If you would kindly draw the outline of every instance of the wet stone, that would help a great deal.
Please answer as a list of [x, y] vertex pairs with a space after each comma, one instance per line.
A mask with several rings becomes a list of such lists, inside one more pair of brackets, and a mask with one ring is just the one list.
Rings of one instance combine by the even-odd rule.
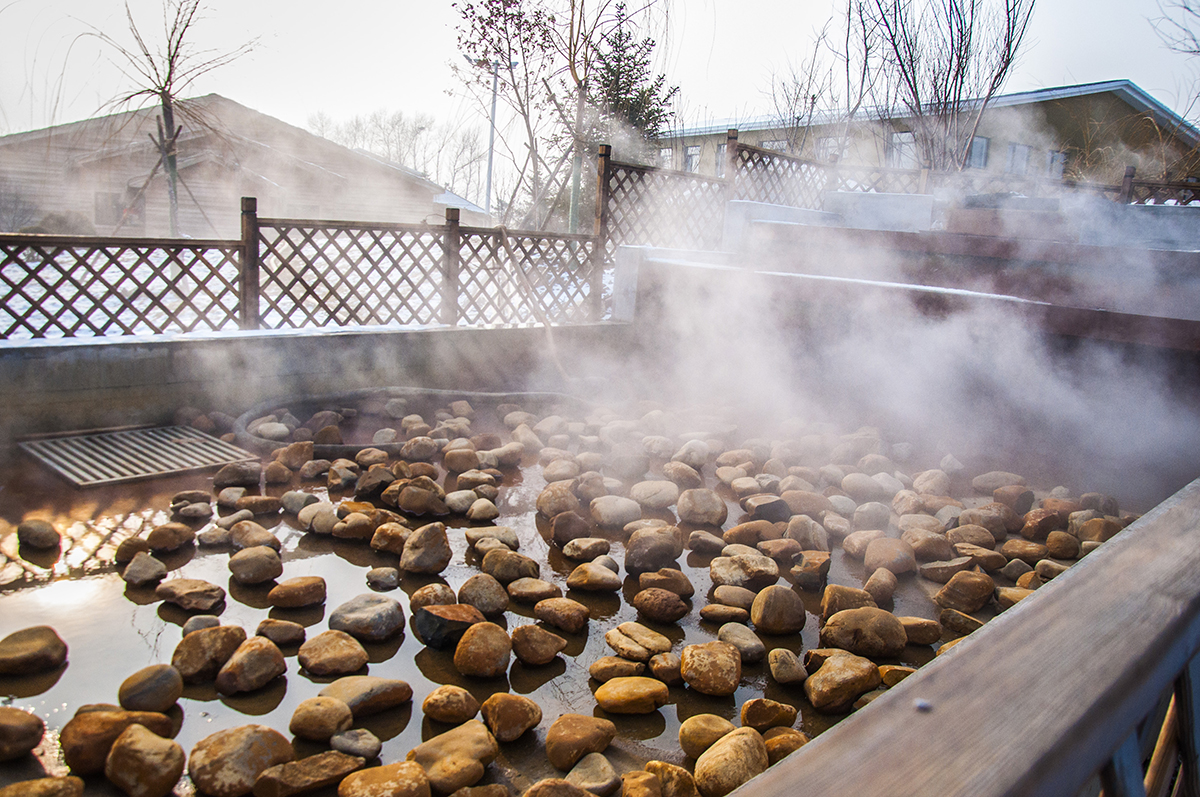
[[282, 561], [279, 555], [273, 548], [265, 546], [257, 546], [240, 550], [230, 558], [228, 566], [233, 578], [240, 583], [248, 585], [258, 584], [270, 581], [281, 575], [283, 571]]
[[267, 596], [268, 602], [273, 606], [280, 608], [300, 608], [324, 603], [326, 598], [326, 581], [320, 576], [301, 576], [284, 580], [272, 587]]
[[793, 706], [766, 698], [753, 698], [743, 703], [741, 709], [741, 723], [743, 727], [749, 727], [753, 728], [761, 733], [773, 727], [790, 727], [797, 719], [797, 709]]
[[569, 589], [598, 592], [615, 592], [621, 589], [622, 581], [616, 573], [599, 563], [594, 561], [580, 564], [572, 572], [566, 581]]
[[442, 685], [433, 690], [422, 703], [422, 712], [431, 719], [448, 724], [459, 725], [473, 718], [478, 714], [480, 707], [478, 700], [465, 689], [454, 685]]
[[343, 631], [363, 641], [382, 641], [402, 631], [404, 624], [404, 617], [401, 605], [394, 600], [385, 596], [372, 594], [365, 594], [355, 597], [339, 606], [330, 614], [328, 624], [330, 629]]
[[818, 712], [829, 714], [844, 713], [850, 709], [859, 696], [876, 688], [882, 682], [878, 667], [868, 659], [847, 652], [828, 657], [804, 683], [805, 694]]
[[370, 676], [356, 676], [352, 675], [340, 678], [319, 691], [319, 696], [336, 698], [347, 704], [356, 718], [384, 711], [409, 702], [413, 694], [411, 686], [406, 681]]
[[585, 755], [604, 752], [617, 734], [617, 726], [610, 720], [598, 717], [585, 717], [581, 714], [563, 714], [550, 727], [546, 734], [546, 755], [553, 766], [565, 772], [572, 768]]
[[729, 720], [714, 714], [697, 714], [688, 718], [681, 723], [678, 736], [680, 745], [684, 753], [693, 759], [697, 759], [718, 740], [737, 729]]
[[359, 757], [369, 761], [378, 757], [382, 749], [382, 743], [373, 733], [365, 729], [350, 729], [333, 734], [328, 740], [329, 745], [334, 749], [346, 754]]
[[180, 578], [166, 581], [159, 584], [155, 591], [156, 597], [178, 606], [186, 611], [208, 612], [223, 602], [225, 598], [225, 591], [221, 587], [199, 579]]
[[654, 622], [667, 623], [673, 623], [683, 618], [689, 611], [688, 605], [674, 592], [660, 588], [653, 587], [639, 591], [633, 598], [633, 604], [640, 615]]
[[244, 641], [224, 664], [216, 677], [216, 689], [222, 694], [227, 695], [258, 690], [275, 678], [286, 673], [286, 663], [281, 651], [273, 642], [264, 637], [255, 636]]
[[657, 679], [638, 676], [611, 678], [595, 691], [594, 696], [600, 708], [609, 713], [622, 714], [646, 714], [656, 710], [667, 702], [669, 695], [668, 686]]
[[461, 725], [422, 743], [408, 753], [408, 760], [421, 765], [426, 772], [431, 786], [439, 793], [449, 794], [460, 788], [473, 785], [483, 777], [486, 766], [492, 762], [499, 753], [497, 741], [479, 720], [470, 720]]
[[681, 674], [685, 682], [692, 688], [704, 694], [715, 696], [724, 696], [734, 694], [741, 679], [741, 655], [737, 647], [727, 642], [717, 640], [712, 642], [685, 646], [681, 652]]
[[513, 629], [511, 636], [514, 653], [522, 663], [532, 666], [539, 666], [547, 664], [554, 660], [560, 652], [566, 648], [567, 643], [565, 639], [536, 625], [526, 625]]
[[9, 706], [0, 706], [0, 762], [18, 759], [32, 752], [42, 740], [45, 729], [44, 723], [37, 715]]
[[485, 616], [495, 616], [501, 614], [507, 609], [509, 602], [509, 595], [502, 584], [493, 577], [484, 573], [479, 573], [470, 577], [460, 588], [457, 598], [458, 602], [473, 606]]
[[772, 678], [779, 684], [798, 684], [807, 679], [807, 673], [799, 657], [793, 652], [785, 648], [775, 648], [768, 653], [768, 663]]
[[511, 656], [512, 646], [509, 636], [500, 626], [487, 622], [481, 622], [473, 625], [467, 629], [455, 648], [454, 665], [460, 674], [480, 678], [494, 678], [502, 675], [507, 671]]
[[122, 572], [122, 580], [134, 587], [160, 582], [170, 572], [163, 563], [145, 551], [137, 553]]
[[621, 780], [605, 756], [600, 753], [589, 753], [583, 757], [567, 775], [566, 780], [570, 783], [598, 797], [607, 797], [615, 792], [621, 786]]
[[105, 764], [105, 774], [108, 779], [132, 797], [164, 797], [172, 792], [184, 769], [185, 755], [183, 748], [173, 740], [165, 738], [139, 725], [130, 725], [118, 736], [108, 754]]
[[433, 604], [419, 607], [414, 611], [412, 624], [415, 635], [427, 646], [438, 650], [455, 648], [472, 626], [485, 622], [485, 617], [478, 609], [468, 604]]
[[616, 656], [605, 656], [598, 659], [590, 665], [589, 670], [590, 677], [602, 683], [617, 677], [628, 677], [641, 675], [646, 669], [646, 663]]
[[696, 761], [694, 777], [696, 786], [703, 797], [722, 797], [766, 770], [769, 762], [766, 746], [761, 734], [752, 728], [743, 727], [736, 729], [717, 740]]
[[756, 634], [744, 625], [735, 622], [724, 625], [718, 630], [718, 640], [727, 643], [737, 648], [742, 664], [752, 664], [763, 660], [766, 654], [766, 647]]
[[172, 729], [172, 722], [166, 715], [153, 712], [134, 712], [119, 710], [97, 710], [77, 713], [62, 729], [59, 738], [64, 763], [77, 775], [89, 775], [103, 771], [106, 759], [114, 742], [125, 729], [133, 725], [140, 725], [160, 736], [170, 736]]
[[31, 627], [14, 632], [0, 640], [0, 675], [29, 675], [56, 669], [66, 661], [68, 649], [66, 644], [52, 627], [42, 625]]
[[201, 740], [192, 750], [188, 758], [188, 774], [199, 789], [213, 797], [235, 797], [251, 793], [258, 775], [270, 767], [293, 760], [296, 756], [292, 745], [279, 733], [265, 726], [252, 724], [219, 731]]
[[342, 631], [328, 630], [313, 637], [300, 645], [298, 653], [298, 662], [307, 671], [316, 676], [346, 675], [361, 669], [367, 662], [369, 657], [366, 651], [355, 638]]
[[347, 776], [338, 787], [338, 797], [430, 797], [430, 781], [421, 765], [411, 761], [404, 761], [360, 770]]
[[507, 587], [507, 593], [513, 600], [519, 603], [534, 604], [542, 600], [561, 596], [561, 591], [559, 587], [542, 579], [532, 578], [521, 578], [509, 583]]
[[888, 658], [900, 655], [907, 643], [907, 635], [901, 622], [891, 613], [881, 609], [869, 607], [862, 607], [838, 612], [831, 616], [822, 628], [820, 634], [820, 642], [823, 647], [837, 647], [863, 657]]
[[589, 562], [600, 556], [608, 553], [610, 549], [610, 542], [604, 538], [586, 537], [573, 538], [563, 546], [563, 556], [578, 562]]
[[166, 712], [179, 700], [183, 691], [183, 680], [179, 672], [171, 665], [159, 664], [145, 667], [131, 675], [123, 681], [118, 690], [118, 700], [122, 708], [132, 711]]
[[583, 604], [568, 598], [551, 598], [540, 602], [534, 606], [534, 614], [537, 619], [567, 633], [577, 633], [586, 627], [590, 616], [590, 610]]
[[293, 622], [267, 618], [260, 622], [256, 630], [256, 635], [266, 637], [280, 647], [299, 646], [305, 641], [306, 633], [304, 626]]
[[214, 628], [221, 625], [219, 618], [213, 615], [202, 614], [189, 617], [185, 622], [181, 629], [181, 637], [203, 629]]
[[480, 712], [484, 722], [496, 740], [502, 743], [512, 742], [540, 723], [542, 718], [542, 710], [538, 704], [529, 698], [522, 695], [501, 692], [492, 695], [481, 705]]
[[390, 567], [378, 567], [369, 569], [366, 575], [366, 582], [370, 588], [381, 591], [388, 591], [396, 589], [399, 585], [400, 577], [400, 572], [396, 568]]
[[774, 585], [765, 588], [756, 595], [751, 607], [750, 618], [757, 632], [768, 634], [779, 635], [799, 633], [805, 625], [806, 614], [802, 599], [796, 592], [786, 586]]

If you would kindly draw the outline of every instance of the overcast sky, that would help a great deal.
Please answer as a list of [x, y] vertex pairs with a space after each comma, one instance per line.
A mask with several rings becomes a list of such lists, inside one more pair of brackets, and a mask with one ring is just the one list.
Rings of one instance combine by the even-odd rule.
[[[449, 0], [341, 0], [335, 3], [306, 0], [209, 0], [206, 18], [196, 29], [197, 46], [226, 51], [255, 36], [260, 42], [252, 53], [197, 82], [193, 94], [217, 93], [301, 127], [313, 111], [323, 110], [336, 119], [384, 108], [487, 123], [469, 103], [457, 96], [450, 63], [462, 60], [455, 43], [456, 14]], [[799, 60], [831, 9], [820, 0], [674, 0], [661, 67], [681, 90], [681, 109], [688, 124], [735, 118], [770, 112], [767, 90], [772, 74]], [[0, 132], [15, 132], [88, 117], [129, 84], [87, 31], [100, 29], [126, 41], [125, 5], [117, 0], [0, 0]], [[1149, 20], [1159, 15], [1157, 0], [1039, 0], [1024, 57], [1005, 90], [1012, 91], [1123, 78], [1132, 80], [1171, 108], [1182, 111], [1193, 91], [1193, 70], [1187, 60], [1163, 47]], [[163, 0], [130, 0], [129, 5], [144, 32], [161, 33]]]

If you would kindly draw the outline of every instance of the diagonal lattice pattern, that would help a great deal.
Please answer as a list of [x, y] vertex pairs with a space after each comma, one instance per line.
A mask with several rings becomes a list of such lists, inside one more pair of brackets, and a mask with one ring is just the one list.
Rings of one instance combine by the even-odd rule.
[[310, 223], [292, 224], [277, 221], [260, 224], [260, 288], [259, 311], [263, 329], [327, 327], [428, 325], [438, 321], [441, 297], [444, 230], [423, 225], [356, 225], [331, 222], [318, 226]]
[[233, 242], [171, 242], [128, 239], [84, 239], [0, 235], [0, 339], [11, 340], [181, 333], [238, 329], [239, 315], [240, 248]]
[[696, 174], [610, 162], [607, 175], [606, 196], [608, 219], [606, 247], [609, 259], [618, 245], [646, 245], [671, 248], [694, 249], [717, 249], [720, 243], [728, 188], [725, 180], [703, 177]]
[[[518, 262], [512, 263], [497, 230], [463, 228], [458, 287], [459, 320], [466, 325], [518, 325], [539, 323], [539, 318], [529, 303], [536, 300], [546, 318], [555, 325], [587, 322], [595, 318], [592, 293], [598, 283], [593, 256], [596, 242], [594, 237], [578, 235], [553, 235], [513, 231], [508, 231], [508, 242]], [[516, 270], [520, 268], [533, 290], [532, 298]]]

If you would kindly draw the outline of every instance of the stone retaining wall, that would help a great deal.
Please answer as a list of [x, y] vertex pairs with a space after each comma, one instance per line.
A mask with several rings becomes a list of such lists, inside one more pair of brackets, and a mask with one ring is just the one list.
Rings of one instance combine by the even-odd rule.
[[[309, 331], [289, 333], [232, 333], [201, 337], [39, 342], [0, 349], [0, 459], [14, 455], [13, 439], [22, 435], [129, 425], [167, 423], [180, 406], [218, 409], [236, 415], [260, 401], [380, 386], [413, 386], [480, 391], [542, 390], [572, 392], [546, 354], [546, 332], [539, 328], [350, 331]], [[595, 376], [570, 371], [582, 351], [591, 356], [620, 351], [630, 329], [625, 324], [598, 324], [557, 328], [554, 333], [560, 357], [571, 376]]]

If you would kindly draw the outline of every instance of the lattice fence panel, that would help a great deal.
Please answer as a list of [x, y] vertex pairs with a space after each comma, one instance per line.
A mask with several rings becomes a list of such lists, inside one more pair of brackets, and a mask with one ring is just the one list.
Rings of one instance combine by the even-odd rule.
[[1189, 205], [1195, 203], [1200, 203], [1200, 184], [1176, 183], [1157, 183], [1138, 181], [1134, 180], [1132, 188], [1131, 204], [1154, 204]]
[[608, 256], [620, 245], [642, 245], [686, 249], [715, 249], [720, 246], [728, 188], [724, 180], [702, 177], [696, 174], [658, 169], [614, 162], [609, 165], [607, 193], [608, 211]]
[[766, 150], [738, 144], [734, 158], [734, 179], [733, 198], [810, 209], [820, 209], [822, 205], [822, 195], [828, 188], [831, 177], [826, 166]]
[[290, 328], [429, 325], [438, 322], [442, 299], [444, 229], [413, 225], [339, 225], [289, 224], [280, 220], [260, 221], [260, 316], [263, 329]]
[[[530, 302], [536, 301], [551, 324], [583, 323], [594, 319], [591, 292], [593, 284], [604, 284], [606, 294], [611, 292], [610, 280], [593, 280], [595, 238], [585, 236], [557, 236], [540, 233], [508, 231], [508, 243], [517, 262], [512, 262], [498, 231], [464, 227], [461, 238], [458, 290], [459, 319], [462, 325], [510, 326], [540, 323], [539, 317]], [[516, 270], [524, 272], [533, 296]], [[601, 297], [601, 304], [606, 304], [606, 297]]]
[[0, 339], [70, 338], [182, 333], [238, 329], [239, 322], [240, 249], [229, 242], [197, 242], [179, 243], [130, 239], [77, 239], [36, 236], [0, 235]]

